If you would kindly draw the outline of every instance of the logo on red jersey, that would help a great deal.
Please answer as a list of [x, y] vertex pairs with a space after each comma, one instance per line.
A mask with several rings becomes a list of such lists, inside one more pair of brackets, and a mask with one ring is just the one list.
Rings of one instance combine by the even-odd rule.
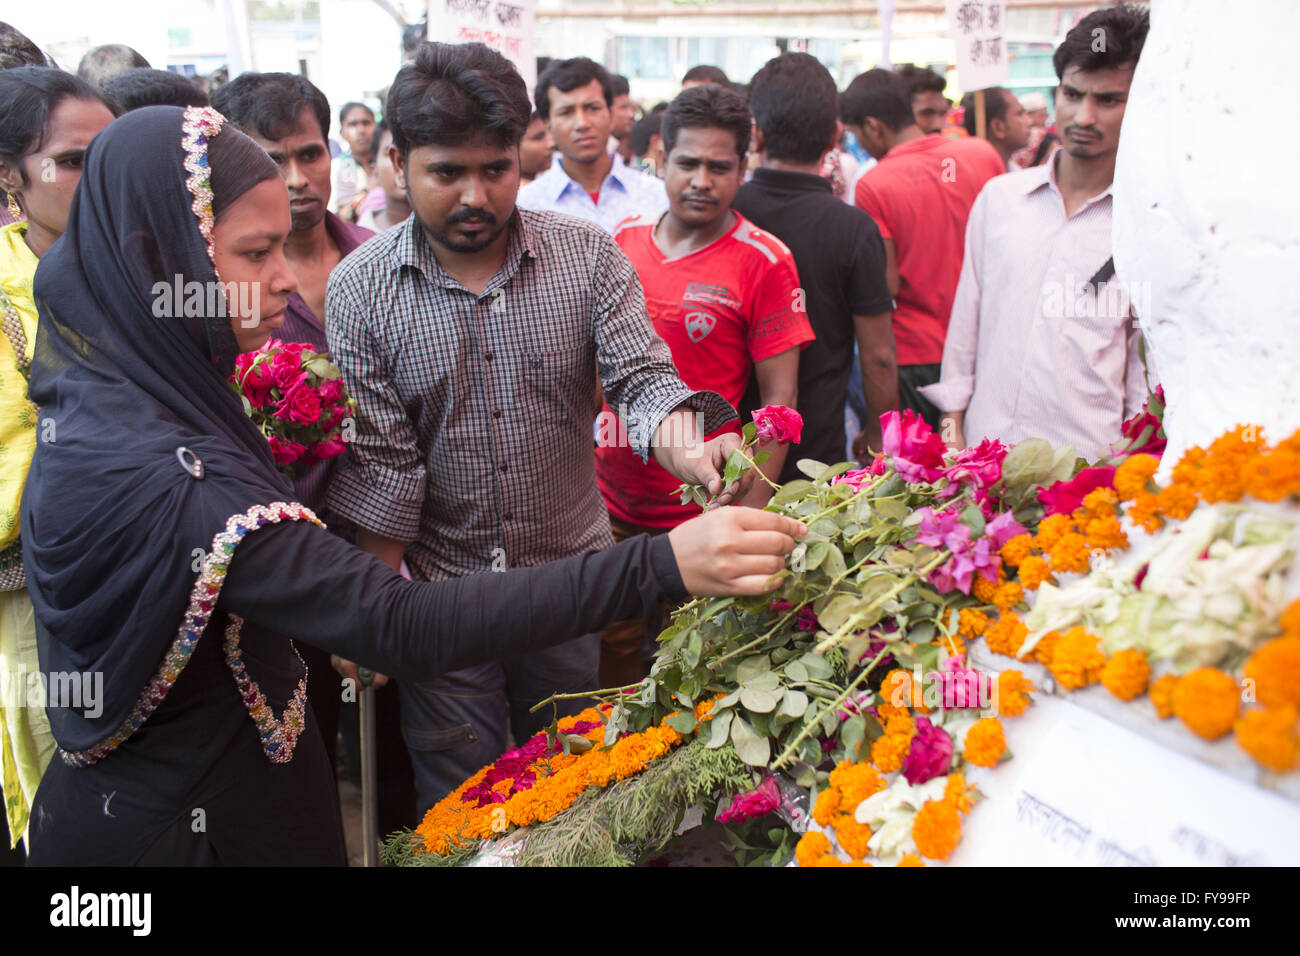
[[692, 342], [698, 343], [704, 339], [712, 330], [716, 326], [717, 318], [709, 313], [696, 311], [686, 314], [684, 324], [688, 335]]

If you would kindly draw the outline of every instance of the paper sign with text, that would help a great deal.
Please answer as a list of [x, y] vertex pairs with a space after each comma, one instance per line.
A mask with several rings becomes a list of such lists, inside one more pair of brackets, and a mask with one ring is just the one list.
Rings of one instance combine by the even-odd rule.
[[956, 49], [959, 86], [966, 92], [1004, 84], [1009, 76], [1009, 70], [1005, 30], [1006, 0], [947, 0], [948, 29]]
[[527, 85], [530, 97], [536, 80], [536, 63], [534, 51], [534, 28], [535, 0], [429, 0], [428, 38], [434, 42], [457, 43], [481, 42], [501, 53], [515, 65]]

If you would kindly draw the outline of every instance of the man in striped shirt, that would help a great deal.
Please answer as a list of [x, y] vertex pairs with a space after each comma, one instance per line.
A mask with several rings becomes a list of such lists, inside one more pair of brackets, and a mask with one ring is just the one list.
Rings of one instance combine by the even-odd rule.
[[[1053, 57], [1057, 73], [1056, 116], [1064, 147], [1046, 164], [996, 178], [985, 186], [971, 211], [966, 236], [966, 252], [950, 320], [939, 383], [921, 390], [944, 413], [941, 434], [958, 449], [993, 437], [1010, 444], [1032, 436], [1071, 446], [1090, 461], [1105, 457], [1109, 444], [1120, 439], [1123, 419], [1140, 408], [1148, 389], [1137, 327], [1130, 320], [1131, 291], [1115, 281], [1111, 253], [1112, 179], [1129, 86], [1147, 33], [1147, 11], [1123, 6], [1095, 11], [1071, 30]], [[1099, 29], [1106, 36], [1104, 46], [1095, 43]]]

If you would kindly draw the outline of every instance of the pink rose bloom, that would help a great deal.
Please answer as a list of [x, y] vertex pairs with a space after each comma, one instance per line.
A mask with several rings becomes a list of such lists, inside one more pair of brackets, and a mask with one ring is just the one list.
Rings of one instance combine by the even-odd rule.
[[270, 392], [275, 383], [270, 367], [267, 363], [261, 363], [248, 370], [245, 375], [244, 370], [238, 370], [236, 375], [243, 375], [241, 390], [243, 394], [254, 408], [261, 408], [269, 401]]
[[756, 444], [764, 444], [774, 441], [782, 445], [799, 442], [803, 423], [801, 415], [797, 411], [784, 406], [773, 405], [760, 408], [754, 412], [752, 417], [757, 429]]
[[[1149, 410], [1154, 399], [1162, 416], [1165, 403], [1163, 387], [1158, 385], [1155, 393], [1145, 402], [1141, 411], [1122, 425], [1123, 441], [1119, 443], [1119, 449], [1126, 457], [1140, 453], [1149, 454], [1157, 458], [1162, 456], [1167, 445], [1161, 418]], [[1112, 453], [1117, 450], [1112, 445]]]
[[271, 372], [276, 385], [283, 394], [287, 395], [296, 385], [306, 380], [308, 374], [299, 368], [298, 357], [290, 354], [286, 351], [282, 351], [273, 357], [270, 364]]
[[922, 716], [916, 720], [916, 731], [912, 739], [910, 748], [902, 766], [902, 774], [911, 785], [919, 785], [947, 772], [951, 764], [954, 748], [952, 737], [943, 729], [932, 726], [929, 718]]
[[998, 515], [985, 523], [985, 535], [991, 540], [993, 549], [999, 551], [1011, 538], [1027, 533], [1025, 528], [1016, 521], [1012, 513], [1008, 512]]
[[895, 470], [908, 483], [935, 482], [943, 475], [946, 447], [941, 439], [926, 422], [909, 408], [901, 415], [894, 410], [881, 415], [883, 451], [892, 459]]
[[319, 386], [318, 391], [322, 404], [344, 408], [342, 401], [344, 394], [343, 384], [341, 378], [323, 380]]
[[281, 404], [278, 416], [300, 425], [312, 425], [317, 423], [321, 416], [321, 403], [318, 395], [312, 387], [303, 382], [289, 390]]
[[296, 442], [276, 436], [270, 436], [269, 442], [276, 465], [288, 465], [298, 461], [306, 450], [306, 446]]
[[767, 815], [781, 806], [781, 796], [774, 777], [768, 774], [754, 790], [735, 796], [726, 809], [717, 814], [716, 821], [720, 823], [737, 823]]
[[1082, 505], [1083, 500], [1089, 492], [1102, 487], [1112, 487], [1116, 470], [1115, 466], [1100, 466], [1083, 469], [1071, 479], [1059, 482], [1047, 487], [1040, 488], [1037, 493], [1038, 500], [1046, 508], [1046, 515], [1069, 514]]
[[832, 484], [847, 484], [858, 490], [870, 484], [877, 478], [887, 473], [888, 469], [888, 459], [883, 456], [874, 459], [871, 465], [865, 468], [855, 469], [850, 470], [832, 479]]
[[952, 494], [958, 490], [957, 486], [964, 484], [978, 490], [989, 488], [1001, 478], [1002, 464], [1009, 450], [1004, 444], [995, 439], [985, 439], [979, 445], [962, 450], [956, 454], [951, 465], [944, 469], [943, 476], [948, 479], [950, 486], [944, 494]]
[[941, 706], [945, 709], [957, 709], [978, 708], [983, 706], [981, 688], [986, 686], [989, 692], [983, 695], [986, 700], [991, 692], [991, 678], [979, 671], [966, 667], [961, 658], [949, 658], [945, 663], [946, 670], [939, 675], [941, 687]]
[[987, 579], [996, 581], [997, 571], [1000, 560], [990, 549], [988, 538], [982, 537], [973, 541], [970, 527], [960, 521], [960, 516], [952, 512], [935, 513], [930, 507], [918, 509], [923, 518], [915, 542], [937, 549], [945, 549], [952, 553], [951, 558], [932, 572], [928, 580], [943, 593], [959, 590], [970, 594], [974, 576], [977, 572]]

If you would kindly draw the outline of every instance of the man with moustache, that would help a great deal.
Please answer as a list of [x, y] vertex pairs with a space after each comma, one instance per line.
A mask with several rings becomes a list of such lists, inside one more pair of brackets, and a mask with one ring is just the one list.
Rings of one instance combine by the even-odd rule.
[[1117, 148], [1130, 85], [1148, 31], [1146, 8], [1115, 6], [1093, 12], [1071, 30], [1053, 56], [1057, 74], [1056, 121], [1064, 144], [1047, 164], [990, 179], [972, 207], [966, 233], [965, 255], [944, 349], [940, 382], [921, 390], [943, 413], [942, 435], [957, 449], [993, 437], [1011, 445], [1031, 436], [1045, 438], [1058, 446], [1071, 444], [1082, 458], [1098, 460], [1121, 435], [1121, 422], [1139, 409], [1149, 390], [1137, 329], [1131, 321], [1128, 294], [1107, 289], [1115, 279], [1111, 256], [1112, 186]]

